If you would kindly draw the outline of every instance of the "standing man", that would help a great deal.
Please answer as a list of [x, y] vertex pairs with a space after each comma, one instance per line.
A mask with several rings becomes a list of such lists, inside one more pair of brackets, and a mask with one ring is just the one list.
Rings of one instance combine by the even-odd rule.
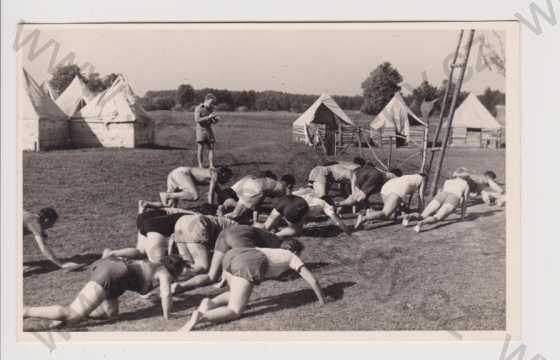
[[205, 96], [204, 102], [196, 107], [194, 113], [194, 117], [196, 124], [197, 159], [199, 168], [203, 168], [203, 153], [205, 145], [208, 149], [209, 168], [213, 168], [215, 139], [212, 128], [212, 124], [218, 123], [219, 118], [214, 111], [214, 105], [216, 102], [216, 98], [213, 94], [209, 93]]

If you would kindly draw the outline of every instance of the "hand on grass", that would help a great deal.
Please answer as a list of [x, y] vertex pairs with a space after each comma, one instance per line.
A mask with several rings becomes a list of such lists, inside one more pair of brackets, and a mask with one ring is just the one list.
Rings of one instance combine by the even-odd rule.
[[71, 262], [67, 262], [62, 265], [62, 269], [63, 269], [66, 271], [74, 271], [81, 268], [85, 266], [85, 264], [80, 264]]

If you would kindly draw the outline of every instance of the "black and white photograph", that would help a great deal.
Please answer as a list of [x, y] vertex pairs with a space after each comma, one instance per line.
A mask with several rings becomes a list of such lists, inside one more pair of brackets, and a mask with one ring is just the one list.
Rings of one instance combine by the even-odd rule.
[[490, 339], [520, 332], [519, 258], [520, 165], [519, 68], [519, 22], [499, 22], [453, 23], [327, 23], [19, 24], [15, 46], [18, 52], [17, 85], [17, 145], [21, 169], [18, 237], [19, 330], [31, 340], [37, 332], [97, 333], [106, 340], [114, 333], [127, 333], [129, 341], [145, 332], [164, 332], [179, 340], [199, 332], [215, 334], [266, 332], [360, 332], [361, 339], [416, 336], [439, 340]]

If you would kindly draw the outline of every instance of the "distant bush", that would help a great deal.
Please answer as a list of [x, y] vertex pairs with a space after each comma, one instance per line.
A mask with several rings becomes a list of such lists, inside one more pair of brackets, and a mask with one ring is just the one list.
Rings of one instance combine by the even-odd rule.
[[249, 111], [248, 107], [244, 106], [239, 106], [234, 110], [237, 112], [247, 112]]
[[232, 110], [232, 106], [230, 104], [226, 103], [219, 103], [219, 104], [215, 106], [215, 110], [218, 111], [230, 111]]
[[153, 110], [171, 110], [176, 104], [176, 102], [174, 98], [169, 96], [157, 96], [153, 101]]

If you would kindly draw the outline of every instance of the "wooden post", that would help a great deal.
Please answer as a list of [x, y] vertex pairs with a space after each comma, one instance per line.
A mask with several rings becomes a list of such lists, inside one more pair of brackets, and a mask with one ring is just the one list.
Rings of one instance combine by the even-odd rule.
[[[461, 44], [464, 33], [464, 30], [461, 30], [459, 36], [458, 42], [452, 63], [449, 76], [448, 81], [441, 106], [440, 116], [437, 128], [432, 141], [432, 147], [436, 147], [441, 130], [443, 125], [445, 109], [453, 81], [453, 76], [456, 62], [458, 57]], [[434, 160], [435, 152], [431, 150], [431, 155], [427, 170], [428, 174], [431, 170], [433, 161]]]
[[393, 138], [391, 135], [389, 138], [390, 142], [389, 143], [389, 155], [387, 164], [388, 168], [391, 168], [392, 152], [393, 142]]
[[421, 164], [420, 171], [423, 172], [425, 171], [426, 162], [427, 158], [428, 136], [429, 132], [429, 117], [432, 111], [434, 106], [438, 100], [437, 98], [428, 102], [424, 100], [420, 107], [423, 119], [423, 120], [426, 125], [423, 136], [422, 162]]
[[475, 30], [470, 30], [469, 37], [467, 41], [465, 57], [464, 61], [461, 65], [461, 70], [459, 76], [457, 85], [456, 85], [449, 113], [448, 122], [442, 142], [442, 147], [437, 160], [435, 175], [433, 179], [430, 196], [433, 197], [436, 195], [439, 180], [443, 163], [452, 126], [452, 124], [456, 108], [457, 102], [461, 89], [473, 41]]

